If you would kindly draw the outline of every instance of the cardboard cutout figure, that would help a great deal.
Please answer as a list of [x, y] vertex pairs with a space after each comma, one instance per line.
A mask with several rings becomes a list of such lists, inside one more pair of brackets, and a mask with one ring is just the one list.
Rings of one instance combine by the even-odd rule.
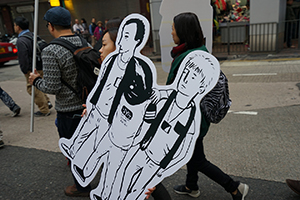
[[98, 186], [90, 194], [90, 199], [145, 199], [144, 191], [163, 180], [163, 178], [174, 173], [189, 160], [192, 154], [195, 142], [199, 134], [201, 117], [199, 104], [202, 97], [210, 91], [218, 81], [220, 70], [218, 60], [204, 51], [195, 51], [186, 56], [179, 69], [177, 77], [172, 85], [160, 86], [156, 84], [156, 70], [154, 64], [146, 57], [140, 54], [149, 36], [149, 23], [146, 18], [138, 14], [131, 14], [124, 19], [120, 26], [116, 42], [116, 50], [107, 56], [102, 64], [97, 82], [87, 99], [87, 115], [83, 117], [72, 138], [70, 139], [61, 138], [59, 144], [61, 151], [70, 159], [72, 173], [82, 186], [86, 186], [93, 180], [101, 166], [103, 166]]

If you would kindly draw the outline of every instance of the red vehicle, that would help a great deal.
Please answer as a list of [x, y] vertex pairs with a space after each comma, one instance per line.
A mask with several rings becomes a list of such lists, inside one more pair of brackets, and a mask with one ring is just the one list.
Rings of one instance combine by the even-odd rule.
[[6, 62], [10, 61], [11, 60], [17, 59], [17, 51], [16, 47], [12, 43], [0, 42], [0, 66], [1, 66]]

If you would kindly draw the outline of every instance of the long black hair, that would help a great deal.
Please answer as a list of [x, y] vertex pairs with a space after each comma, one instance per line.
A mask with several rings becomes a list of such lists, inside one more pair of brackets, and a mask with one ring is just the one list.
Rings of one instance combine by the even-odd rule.
[[180, 44], [186, 43], [187, 49], [191, 49], [195, 48], [200, 47], [204, 44], [204, 39], [202, 29], [200, 23], [196, 14], [189, 12], [184, 12], [186, 13], [181, 13], [177, 15], [173, 18], [174, 25], [176, 32], [177, 35], [180, 40]]

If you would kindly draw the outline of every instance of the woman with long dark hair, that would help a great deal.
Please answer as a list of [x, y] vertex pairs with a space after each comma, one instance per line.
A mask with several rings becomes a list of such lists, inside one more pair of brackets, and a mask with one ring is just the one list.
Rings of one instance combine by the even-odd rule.
[[[248, 185], [235, 181], [216, 166], [207, 160], [204, 153], [203, 140], [204, 137], [208, 131], [210, 123], [205, 117], [205, 114], [202, 108], [202, 116], [200, 134], [196, 142], [193, 154], [190, 160], [187, 164], [187, 172], [186, 183], [183, 185], [178, 185], [174, 187], [175, 192], [179, 194], [187, 194], [193, 197], [198, 197], [200, 194], [199, 188], [197, 184], [198, 178], [198, 170], [220, 185], [229, 193], [232, 195], [233, 200], [243, 200], [247, 194], [249, 189]], [[173, 41], [177, 46], [172, 49], [171, 54], [173, 60], [167, 81], [167, 84], [171, 84], [175, 78], [180, 64], [187, 54], [196, 50], [200, 50], [208, 52], [204, 44], [204, 38], [201, 26], [197, 16], [193, 13], [187, 12], [176, 15], [173, 20], [172, 33]]]

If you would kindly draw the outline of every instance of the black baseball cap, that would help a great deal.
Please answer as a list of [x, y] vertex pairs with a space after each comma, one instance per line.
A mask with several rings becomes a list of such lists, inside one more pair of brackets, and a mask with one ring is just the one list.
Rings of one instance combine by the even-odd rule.
[[49, 9], [44, 16], [44, 18], [43, 19], [49, 22], [54, 25], [64, 26], [68, 26], [71, 25], [71, 16], [70, 12], [66, 9], [62, 7], [54, 7], [50, 9]]

